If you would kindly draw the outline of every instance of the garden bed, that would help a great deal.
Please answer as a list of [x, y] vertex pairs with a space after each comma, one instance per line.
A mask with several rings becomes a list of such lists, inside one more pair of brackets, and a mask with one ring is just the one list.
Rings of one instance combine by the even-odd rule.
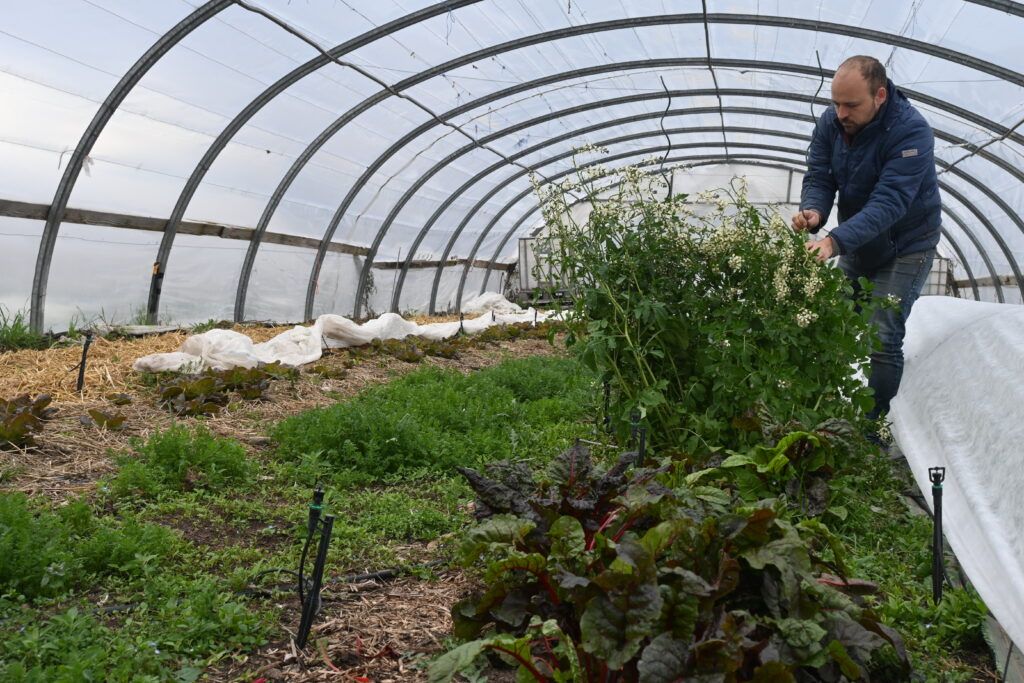
[[[422, 447], [414, 438], [442, 422], [453, 426], [453, 440], [445, 448], [453, 460], [479, 467], [493, 459], [512, 456], [539, 468], [574, 438], [608, 439], [599, 426], [601, 391], [574, 365], [497, 368], [509, 360], [565, 355], [543, 339], [519, 339], [463, 349], [459, 359], [428, 357], [416, 365], [382, 353], [331, 352], [318, 369], [270, 382], [267, 401], [233, 401], [217, 414], [206, 418], [176, 417], [156, 405], [158, 382], [127, 374], [119, 389], [134, 396], [130, 404], [115, 407], [105, 393], [64, 396], [31, 449], [3, 451], [2, 489], [32, 495], [41, 525], [49, 513], [75, 528], [86, 555], [72, 556], [52, 547], [54, 581], [69, 581], [69, 589], [40, 595], [26, 609], [9, 593], [4, 605], [6, 660], [49, 665], [45, 680], [59, 680], [77, 665], [105, 671], [108, 680], [126, 680], [143, 671], [158, 680], [266, 681], [426, 681], [428, 661], [453, 646], [449, 608], [481, 585], [450, 565], [455, 545], [473, 516], [472, 492], [447, 464], [442, 472], [417, 461], [397, 475], [360, 476], [360, 469], [346, 469], [347, 453], [327, 426], [339, 421], [349, 425], [344, 438], [361, 439], [381, 462]], [[910, 480], [881, 458], [844, 473], [843, 499], [824, 520], [840, 530], [853, 575], [882, 583], [887, 617], [905, 634], [914, 664], [926, 675], [961, 681], [996, 681], [984, 645], [972, 636], [975, 600], [964, 592], [951, 594], [940, 611], [925, 604], [928, 524], [908, 514], [898, 493]], [[311, 486], [318, 480], [326, 484], [328, 509], [337, 516], [322, 609], [305, 652], [296, 652], [290, 642], [300, 617], [293, 590], [262, 594], [291, 580], [275, 569], [296, 567]], [[497, 411], [471, 419], [488, 429], [466, 431], [457, 415], [418, 414], [417, 407], [451, 389], [473, 398], [464, 410], [494, 406]], [[157, 467], [168, 448], [175, 453], [208, 453], [212, 469], [197, 459], [178, 480]], [[124, 412], [124, 430], [103, 430], [79, 420], [91, 407]], [[414, 573], [378, 581], [345, 582], [347, 576], [371, 573], [389, 567], [407, 567]], [[79, 586], [58, 572], [62, 565], [92, 567], [92, 577]], [[393, 448], [373, 434], [375, 422], [404, 442]], [[493, 385], [514, 386], [517, 400], [491, 396]], [[488, 680], [514, 680], [511, 670], [491, 670]], [[104, 564], [104, 553], [122, 554], [115, 568]], [[108, 358], [116, 357], [130, 359], [112, 343]], [[619, 449], [598, 450], [606, 462]], [[132, 603], [137, 611], [105, 610]], [[75, 500], [90, 500], [88, 513]]]

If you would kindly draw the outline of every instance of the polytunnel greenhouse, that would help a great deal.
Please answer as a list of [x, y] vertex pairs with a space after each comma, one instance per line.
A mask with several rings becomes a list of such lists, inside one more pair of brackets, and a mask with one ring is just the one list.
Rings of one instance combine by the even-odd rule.
[[776, 681], [1011, 681], [1024, 673], [1024, 520], [1019, 503], [1024, 449], [1024, 3], [1007, 0], [900, 0], [866, 3], [747, 0], [46, 0], [5, 3], [0, 31], [0, 679], [7, 681]]

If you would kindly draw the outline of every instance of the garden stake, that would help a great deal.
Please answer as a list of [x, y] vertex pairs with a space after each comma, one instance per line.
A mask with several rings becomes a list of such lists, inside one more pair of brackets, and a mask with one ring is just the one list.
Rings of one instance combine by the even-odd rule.
[[88, 351], [91, 344], [92, 336], [92, 331], [90, 330], [85, 332], [85, 338], [81, 362], [78, 367], [79, 370], [77, 382], [77, 391], [81, 394], [84, 384], [84, 378]]
[[460, 313], [460, 320], [459, 318], [460, 325], [458, 333], [460, 335], [465, 335], [466, 333], [464, 327], [464, 313]]
[[537, 309], [534, 309], [534, 318], [532, 326], [534, 329], [537, 325], [538, 316], [538, 312]]
[[945, 467], [933, 467], [928, 469], [929, 477], [932, 484], [933, 510], [933, 542], [932, 575], [933, 601], [936, 605], [942, 600], [943, 570], [942, 510], [942, 485], [945, 475]]
[[492, 322], [495, 322], [496, 320], [496, 315], [494, 310], [492, 308], [491, 314], [492, 312]]

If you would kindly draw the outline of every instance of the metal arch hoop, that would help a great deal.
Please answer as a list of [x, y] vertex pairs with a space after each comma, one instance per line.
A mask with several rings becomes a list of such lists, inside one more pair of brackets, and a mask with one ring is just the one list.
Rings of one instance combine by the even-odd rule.
[[[624, 63], [612, 68], [608, 65], [566, 72], [509, 88], [465, 104], [443, 116], [453, 116], [497, 99], [544, 84], [607, 71], [682, 63], [691, 64], [701, 60], [683, 58]], [[474, 149], [476, 145], [467, 145], [445, 158], [420, 177], [393, 206], [374, 239], [364, 263], [355, 297], [354, 317], [360, 316], [360, 304], [368, 279], [367, 268], [371, 267], [379, 246], [398, 213], [415, 193], [426, 181], [454, 159]], [[643, 94], [581, 105], [561, 111], [558, 116], [565, 116], [589, 109], [670, 96], [689, 96], [715, 92], [723, 94], [765, 96], [809, 102], [815, 101], [810, 96], [794, 95], [735, 89], [725, 89], [720, 91], [704, 90]], [[930, 97], [904, 89], [915, 98], [937, 109], [951, 113], [984, 127], [1000, 126], [963, 109]], [[392, 297], [392, 311], [397, 309], [398, 294], [403, 286], [408, 267], [420, 243], [440, 214], [435, 212], [418, 234], [408, 252]], [[718, 64], [728, 61], [730, 65], [750, 67], [760, 66], [782, 70], [811, 73], [816, 71], [798, 65], [750, 62], [733, 60], [718, 60]], [[481, 139], [481, 144], [537, 123], [555, 118], [554, 113], [524, 123], [520, 123]], [[1013, 167], [994, 155], [981, 151], [980, 155], [1024, 181], [1024, 177]], [[391, 147], [383, 156], [390, 157], [408, 139], [415, 137], [434, 124], [427, 123]], [[362, 182], [353, 185], [343, 205], [347, 205], [362, 186]], [[958, 143], [967, 142], [944, 133], [942, 138]], [[499, 163], [475, 177], [480, 177], [504, 165]], [[453, 195], [439, 207], [443, 210], [452, 204]], [[306, 318], [311, 317], [311, 302], [307, 300]], [[464, 185], [454, 194], [460, 194], [468, 187]], [[450, 245], [441, 261], [443, 262], [450, 251]], [[523, 154], [515, 154], [512, 158], [520, 158]]]
[[[561, 38], [597, 32], [644, 26], [680, 23], [716, 23], [761, 25], [836, 33], [903, 47], [944, 59], [999, 77], [1011, 82], [1024, 85], [1024, 76], [1008, 69], [955, 51], [941, 50], [930, 44], [882, 32], [830, 23], [793, 18], [738, 14], [705, 14], [701, 13], [637, 17], [570, 27], [528, 36], [477, 51], [434, 67], [404, 80], [392, 87], [394, 91], [402, 90], [445, 71], [514, 49]], [[321, 134], [293, 166], [294, 174], [305, 164], [309, 157], [346, 123], [387, 97], [382, 91], [352, 109]], [[312, 267], [308, 284], [305, 311], [307, 317], [311, 316], [319, 273], [329, 245], [343, 212], [335, 213], [323, 237]], [[368, 275], [367, 264], [364, 260], [361, 281]], [[279, 193], [275, 192], [276, 200], [280, 201]], [[294, 179], [291, 169], [288, 174]]]
[[129, 68], [110, 92], [87, 127], [66, 166], [51, 204], [41, 238], [34, 275], [30, 304], [30, 325], [34, 331], [43, 331], [45, 302], [49, 271], [58, 233], [70, 196], [79, 176], [84, 162], [100, 134], [121, 103], [130, 91], [158, 60], [184, 38], [210, 18], [232, 4], [232, 0], [209, 0], [165, 33]]
[[[392, 311], [397, 307], [397, 303], [408, 267], [420, 243], [444, 210], [471, 185], [483, 177], [505, 165], [498, 163], [479, 173], [448, 197], [425, 224], [409, 250], [392, 299]], [[708, 90], [644, 94], [591, 103], [549, 114], [526, 123], [533, 124], [592, 108], [605, 107], [635, 101], [702, 94]], [[419, 180], [411, 186], [393, 208], [391, 213], [382, 225], [370, 256], [365, 263], [372, 264], [372, 256], [382, 234], [386, 232], [397, 213], [424, 181], [439, 170], [450, 159], [446, 159], [431, 169]], [[730, 95], [770, 96], [779, 99], [789, 99], [807, 102], [815, 101], [809, 96], [772, 93], [750, 90], [728, 89], [720, 92]], [[441, 270], [457, 238], [467, 224], [465, 218], [452, 236], [442, 256], [435, 279], [435, 287], [439, 279]], [[772, 115], [808, 120], [807, 116], [786, 112], [773, 112], [769, 110], [752, 110], [740, 108], [726, 108], [727, 111]], [[1024, 175], [1001, 159], [983, 151], [979, 154], [1024, 182]], [[961, 139], [940, 131], [936, 134], [945, 140], [957, 143], [965, 143]], [[513, 159], [532, 153], [546, 144], [542, 143], [514, 155]], [[496, 132], [494, 137], [519, 130], [526, 125], [518, 124], [505, 130]], [[573, 136], [566, 135], [547, 142], [548, 144]], [[358, 303], [362, 290], [358, 289], [356, 298]], [[589, 129], [580, 129], [574, 133], [579, 134]], [[470, 147], [466, 146], [460, 152], [468, 151]], [[432, 299], [436, 302], [436, 292]], [[709, 107], [708, 111], [717, 111]]]
[[[202, 14], [208, 11], [211, 16], [231, 4], [230, 0], [211, 0], [187, 19], [163, 36], [151, 50], [126, 74], [108, 97], [101, 112], [90, 126], [75, 152], [53, 203], [41, 243], [33, 286], [31, 319], [34, 326], [41, 327], [46, 285], [52, 253], [64, 208], [87, 152], [112, 112], [134, 84], [162, 54], [182, 37], [174, 32], [184, 25], [186, 34], [208, 18]], [[1019, 82], [1019, 74], [990, 63], [956, 52], [940, 49], [925, 43], [866, 29], [797, 19], [751, 15], [699, 15], [695, 14], [624, 19], [568, 29], [567, 35], [577, 35], [587, 32], [676, 22], [748, 23], [828, 32], [854, 36], [899, 45], [974, 68], [1015, 83]], [[516, 47], [554, 39], [553, 31], [514, 41]], [[979, 4], [999, 8], [1012, 5], [1002, 2], [974, 0]], [[148, 64], [141, 64], [147, 57], [152, 61]], [[441, 69], [454, 67], [440, 65]]]
[[[431, 297], [430, 311], [434, 312], [436, 308], [436, 294], [441, 274], [448, 256], [454, 243], [471, 217], [492, 197], [509, 183], [522, 176], [524, 172], [517, 172], [501, 184], [495, 187], [470, 210], [452, 236], [435, 272], [434, 284]], [[490, 224], [482, 231], [468, 257], [460, 284], [458, 301], [461, 302], [461, 293], [463, 289], [466, 276], [468, 275], [469, 269], [484, 238], [492, 228], [497, 220], [492, 220]], [[1013, 256], [993, 226], [985, 218], [983, 221], [993, 238], [999, 245], [1017, 275], [1018, 270]], [[987, 189], [968, 174], [963, 173], [960, 169], [953, 168], [953, 172], [957, 175], [964, 178], [991, 197], [991, 193]], [[477, 175], [481, 177], [504, 164], [497, 164]], [[423, 229], [427, 230], [438, 215], [436, 211], [434, 216]], [[807, 115], [792, 114], [793, 118], [811, 119]], [[942, 135], [953, 140], [960, 140], [946, 134]], [[454, 194], [459, 194], [466, 187], [465, 185]], [[509, 236], [505, 237], [501, 244], [505, 244]], [[1009, 172], [1016, 174], [1014, 170], [1007, 168]], [[536, 151], [532, 148], [523, 152]], [[564, 158], [565, 154], [554, 159]], [[1024, 293], [1024, 285], [1020, 288]], [[943, 162], [938, 162], [943, 165], [948, 165]], [[528, 191], [523, 193], [520, 197], [528, 193]], [[551, 159], [543, 163], [550, 163]], [[987, 260], [987, 254], [983, 257]], [[500, 213], [498, 217], [504, 214]], [[536, 147], [541, 147], [543, 144]]]
[[[162, 281], [173, 243], [185, 212], [207, 172], [223, 150], [240, 129], [268, 103], [304, 77], [332, 62], [325, 55], [318, 55], [280, 78], [247, 104], [227, 125], [208, 148], [188, 179], [177, 200], [166, 225], [156, 258], [151, 279], [147, 309], [149, 323], [155, 323], [158, 315]], [[328, 50], [331, 56], [338, 57], [417, 23], [482, 0], [447, 0], [398, 18], [355, 37]], [[239, 283], [247, 283], [256, 251], [250, 247], [243, 262]], [[264, 222], [253, 236], [253, 242], [260, 242], [267, 226]], [[244, 289], [240, 296], [236, 296], [235, 320], [240, 320], [243, 312], [238, 309], [238, 300], [244, 301]]]
[[[531, 189], [527, 189], [512, 200], [502, 209], [481, 233], [467, 258], [460, 281], [457, 297], [457, 307], [460, 303], [469, 269], [483, 239], [501, 216], [513, 205], [528, 194]], [[985, 250], [975, 236], [964, 224], [959, 224], [974, 244], [990, 273], [994, 282], [998, 282], [998, 276]], [[1000, 245], [1008, 259], [1012, 261], [1013, 257], [988, 221], [974, 206], [963, 202], [972, 213], [983, 223]], [[621, 158], [660, 151], [665, 147], [656, 147], [638, 151], [632, 151], [623, 155], [616, 155]], [[514, 229], [507, 232], [495, 253], [495, 259], [514, 231]], [[757, 155], [746, 155], [747, 158], [761, 158], [765, 160], [786, 162], [790, 160]], [[709, 157], [690, 157], [698, 160], [706, 158], [711, 159], [723, 158], [728, 159], [730, 155], [713, 155]], [[951, 189], [947, 183], [940, 181], [939, 185], [944, 190]], [[552, 180], [572, 172], [570, 169], [552, 178]], [[794, 154], [803, 155], [803, 150], [788, 150]], [[997, 285], [997, 296], [1003, 301], [1001, 291]], [[606, 157], [601, 161], [611, 161], [616, 157]], [[703, 146], [714, 147], [715, 143], [708, 143]], [[688, 161], [685, 157], [677, 160]], [[651, 136], [658, 135], [652, 131]], [[742, 146], [734, 143], [736, 147]], [[759, 147], [752, 144], [751, 147]]]
[[[945, 191], [966, 206], [970, 207], [972, 212], [985, 227], [1004, 255], [1016, 279], [1019, 290], [1024, 297], [1024, 279], [1012, 251], [1003, 239], [999, 232], [984, 214], [974, 209], [973, 205], [957, 190], [947, 183], [940, 181], [939, 185]], [[974, 177], [944, 161], [937, 159], [937, 164], [949, 170], [973, 186], [999, 207], [1024, 233], [1024, 225], [1016, 212], [1002, 199]], [[975, 244], [990, 270], [994, 270], [988, 259], [987, 251], [973, 238], [973, 233], [960, 224]], [[993, 271], [993, 281], [997, 298], [1000, 303], [1005, 302], [1001, 281]], [[459, 301], [469, 264], [474, 260], [476, 250], [482, 242], [480, 238], [468, 257], [467, 265], [460, 288]], [[497, 260], [498, 254], [511, 236], [511, 230], [501, 241], [490, 262], [492, 264]], [[999, 160], [1001, 166], [1019, 180], [1024, 181], [1024, 175]], [[937, 136], [953, 141], [960, 139], [936, 131]], [[481, 234], [486, 235], [493, 228], [493, 221]], [[488, 279], [493, 265], [488, 265], [484, 282]], [[787, 135], [798, 139], [809, 140], [807, 136]], [[649, 136], [657, 135], [653, 131]], [[766, 150], [772, 147], [761, 147]]]
[[[942, 235], [947, 241], [962, 263], [976, 300], [981, 300], [976, 280], [964, 254], [956, 241], [945, 228], [940, 228]], [[738, 163], [748, 166], [763, 167], [791, 171], [796, 170], [802, 172], [804, 168], [802, 164], [798, 164], [797, 168], [780, 163], [774, 163], [754, 161], [740, 161], [733, 159]], [[516, 232], [521, 224], [538, 211], [538, 207], [532, 207], [521, 216], [496, 249], [495, 254], [499, 253], [510, 236]], [[947, 206], [943, 206], [942, 210], [960, 227], [966, 232], [970, 232], [958, 215]], [[714, 159], [691, 164], [687, 164], [689, 168], [724, 163], [720, 160]], [[480, 294], [486, 290], [486, 285], [492, 271], [489, 267], [484, 278]], [[608, 185], [607, 188], [612, 188], [622, 182], [621, 181]], [[648, 174], [658, 172], [651, 169]], [[583, 200], [579, 200], [571, 205], [578, 204]]]

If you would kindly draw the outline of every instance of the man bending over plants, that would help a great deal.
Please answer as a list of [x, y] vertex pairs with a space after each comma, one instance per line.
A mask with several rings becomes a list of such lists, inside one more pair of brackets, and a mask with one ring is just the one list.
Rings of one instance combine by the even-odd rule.
[[827, 221], [838, 191], [838, 226], [823, 238], [807, 241], [805, 246], [820, 262], [839, 255], [839, 265], [853, 284], [855, 293], [860, 291], [858, 280], [863, 277], [873, 284], [872, 297], [891, 300], [899, 306], [878, 308], [871, 320], [880, 333], [881, 347], [872, 354], [869, 387], [874, 391], [875, 405], [868, 417], [874, 419], [886, 413], [899, 387], [904, 365], [902, 348], [906, 321], [929, 272], [940, 234], [940, 201], [933, 153], [934, 135], [928, 123], [886, 76], [885, 67], [873, 57], [855, 56], [844, 61], [836, 71], [831, 86], [832, 104], [817, 121], [808, 153], [808, 168], [803, 182], [800, 212], [792, 217], [793, 230], [816, 233]]

